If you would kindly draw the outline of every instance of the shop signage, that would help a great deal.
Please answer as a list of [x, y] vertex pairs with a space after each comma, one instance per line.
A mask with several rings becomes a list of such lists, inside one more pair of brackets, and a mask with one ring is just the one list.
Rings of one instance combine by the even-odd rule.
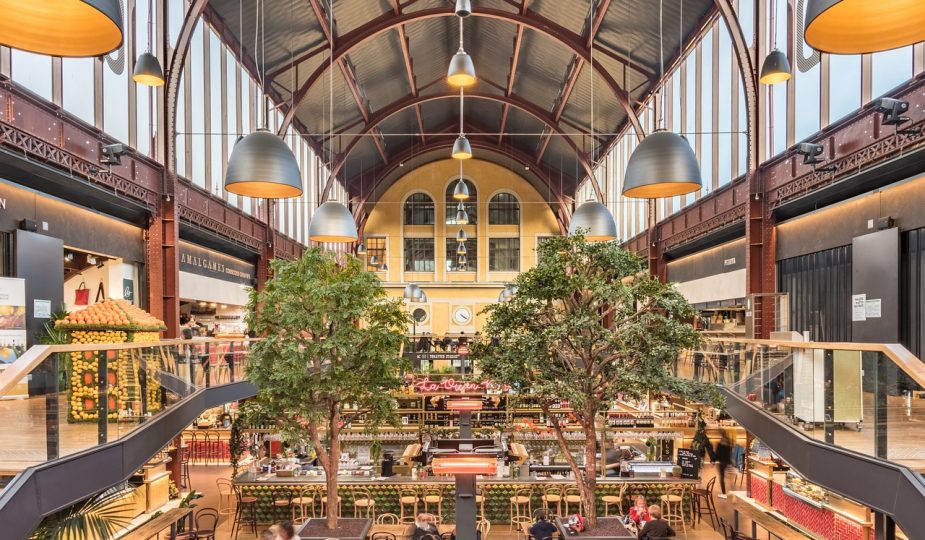
[[134, 280], [123, 278], [123, 298], [129, 302], [134, 303]]
[[[27, 335], [26, 322], [26, 303], [25, 280], [20, 278], [0, 278], [0, 373], [4, 370], [25, 352]], [[18, 397], [28, 395], [28, 378], [23, 378], [6, 397]]]
[[412, 383], [415, 392], [420, 393], [481, 393], [506, 390], [510, 388], [506, 385], [500, 385], [491, 380], [474, 381], [470, 380], [465, 381], [448, 378], [437, 380], [432, 380], [428, 377], [416, 378]]
[[245, 261], [185, 242], [180, 242], [180, 271], [246, 285], [251, 285], [255, 276], [255, 267]]
[[454, 361], [460, 359], [460, 354], [456, 352], [414, 352], [406, 354], [415, 360], [424, 361], [447, 360]]
[[695, 450], [680, 448], [677, 451], [677, 463], [681, 468], [681, 478], [700, 478], [701, 459], [700, 456]]

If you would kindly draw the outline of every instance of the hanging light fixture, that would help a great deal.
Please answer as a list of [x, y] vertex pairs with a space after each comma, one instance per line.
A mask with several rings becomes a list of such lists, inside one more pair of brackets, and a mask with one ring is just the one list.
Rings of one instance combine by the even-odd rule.
[[569, 226], [569, 234], [573, 235], [581, 231], [588, 241], [610, 241], [616, 239], [617, 234], [615, 222], [610, 212], [605, 205], [597, 201], [588, 201], [578, 207], [571, 219]]
[[420, 292], [420, 296], [418, 300], [419, 303], [424, 303], [428, 302], [428, 299], [426, 294], [422, 289]]
[[472, 12], [472, 8], [470, 0], [456, 0], [455, 13], [458, 17], [465, 17], [469, 16]]
[[317, 208], [310, 222], [308, 234], [310, 241], [332, 243], [356, 242], [358, 236], [355, 222], [351, 213], [344, 205], [334, 201], [327, 201]]
[[466, 255], [467, 253], [467, 249], [464, 243], [460, 242], [457, 246], [456, 253], [458, 255]]
[[376, 255], [372, 255], [369, 259], [369, 265], [372, 266], [378, 266], [379, 261], [377, 256]]
[[702, 185], [700, 170], [694, 153], [689, 143], [680, 135], [663, 130], [658, 130], [649, 135], [639, 143], [628, 161], [625, 173], [622, 194], [627, 197], [640, 198], [655, 198], [682, 195], [699, 190]]
[[465, 230], [460, 229], [457, 233], [456, 237], [456, 241], [459, 242], [465, 242], [467, 239], [467, 235], [465, 231]]
[[[459, 104], [460, 116], [459, 134], [454, 143], [451, 155], [453, 159], [463, 160], [472, 158], [472, 148], [464, 132], [464, 91], [460, 87], [460, 100]], [[462, 181], [462, 174], [460, 171], [460, 181]], [[456, 198], [455, 192], [453, 197]]]
[[362, 256], [367, 254], [367, 249], [364, 243], [360, 242], [357, 247], [356, 252], [357, 256]]
[[773, 44], [771, 52], [767, 55], [762, 65], [760, 73], [759, 82], [766, 85], [771, 85], [786, 81], [791, 78], [791, 68], [786, 54], [779, 50], [777, 46], [777, 28], [775, 23], [776, 17], [776, 2], [772, 2], [771, 11], [770, 26], [773, 37]]
[[465, 266], [467, 265], [467, 256], [465, 255], [459, 255], [457, 259], [457, 267], [460, 269]]
[[265, 128], [261, 128], [241, 139], [234, 145], [227, 167], [224, 182], [226, 191], [239, 195], [260, 198], [282, 198], [297, 197], [302, 194], [302, 179], [297, 162], [289, 147], [278, 137]]
[[462, 87], [470, 86], [476, 82], [476, 73], [473, 61], [469, 54], [465, 50], [463, 44], [463, 16], [459, 16], [459, 48], [450, 61], [447, 74], [447, 81], [450, 85]]
[[153, 20], [153, 2], [149, 2], [147, 50], [137, 58], [132, 78], [136, 83], [148, 86], [156, 87], [161, 86], [165, 83], [162, 67], [156, 56], [152, 52]]
[[468, 200], [470, 196], [469, 190], [467, 184], [461, 177], [455, 185], [454, 189], [453, 198], [457, 200]]
[[763, 84], [767, 85], [771, 85], [787, 81], [791, 78], [791, 69], [787, 55], [775, 47], [766, 57], [762, 65], [759, 81]]
[[[227, 165], [224, 181], [225, 190], [238, 195], [259, 198], [286, 198], [297, 197], [302, 194], [302, 178], [297, 161], [288, 145], [281, 139], [269, 131], [266, 125], [268, 114], [264, 113], [264, 126], [239, 140], [234, 146]], [[257, 21], [258, 29], [260, 24], [260, 2], [257, 2]], [[261, 71], [261, 88], [265, 88]], [[257, 35], [253, 49], [257, 49]]]
[[807, 0], [804, 18], [804, 38], [807, 44], [821, 52], [833, 54], [858, 54], [878, 52], [914, 44], [925, 40], [925, 11], [921, 0]]
[[384, 259], [382, 263], [379, 267], [377, 271], [382, 272], [387, 272], [389, 268], [387, 263]]
[[513, 284], [508, 284], [510, 285], [506, 285], [499, 295], [498, 301], [502, 303], [507, 302], [513, 299], [516, 294], [518, 290], [517, 286]]
[[[622, 191], [623, 196], [637, 198], [656, 198], [683, 195], [699, 190], [702, 186], [701, 174], [697, 160], [692, 148], [684, 138], [661, 127], [642, 140], [634, 150], [627, 163]], [[662, 16], [662, 1], [659, 5], [660, 58], [664, 58], [661, 28]], [[659, 123], [663, 123], [664, 119], [660, 116]], [[663, 74], [663, 62], [660, 69]], [[589, 217], [591, 212], [598, 213], [589, 209]]]
[[467, 225], [469, 222], [469, 218], [464, 206], [463, 203], [459, 203], [457, 210], [455, 224], [460, 225]]
[[93, 57], [107, 54], [121, 47], [124, 39], [123, 16], [119, 0], [63, 0], [53, 1], [0, 0], [0, 44], [16, 49], [53, 56], [70, 57]]
[[421, 298], [424, 294], [423, 290], [417, 285], [413, 283], [409, 283], [403, 290], [403, 298], [412, 302], [419, 302]]

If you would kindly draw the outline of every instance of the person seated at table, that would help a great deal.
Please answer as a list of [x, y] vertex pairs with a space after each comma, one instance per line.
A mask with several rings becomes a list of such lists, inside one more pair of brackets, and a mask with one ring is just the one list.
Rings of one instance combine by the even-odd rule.
[[439, 539], [439, 532], [437, 527], [435, 518], [432, 514], [426, 513], [419, 513], [415, 519], [414, 528], [411, 535], [411, 540], [428, 540], [435, 537]]
[[557, 530], [556, 526], [549, 521], [547, 513], [545, 509], [538, 509], [534, 514], [535, 522], [529, 529], [529, 534], [536, 540], [549, 540]]
[[633, 507], [630, 508], [629, 515], [637, 527], [641, 526], [646, 522], [652, 519], [648, 511], [647, 503], [645, 497], [639, 494], [635, 499], [635, 503]]
[[289, 521], [283, 521], [274, 527], [277, 527], [276, 534], [276, 540], [301, 540], [296, 533], [293, 524]]
[[261, 534], [261, 540], [276, 540], [277, 536], [273, 525], [273, 527], [264, 530]]
[[677, 534], [673, 529], [666, 521], [662, 519], [662, 512], [660, 506], [656, 505], [650, 505], [648, 510], [651, 520], [646, 522], [639, 530], [638, 535], [638, 540], [653, 540], [673, 537]]

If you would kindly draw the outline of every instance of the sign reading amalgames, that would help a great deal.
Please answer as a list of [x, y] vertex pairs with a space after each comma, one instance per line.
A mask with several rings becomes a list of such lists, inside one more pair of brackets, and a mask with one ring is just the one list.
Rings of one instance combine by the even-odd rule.
[[180, 271], [236, 283], [251, 285], [256, 274], [254, 265], [242, 260], [186, 242], [180, 242]]

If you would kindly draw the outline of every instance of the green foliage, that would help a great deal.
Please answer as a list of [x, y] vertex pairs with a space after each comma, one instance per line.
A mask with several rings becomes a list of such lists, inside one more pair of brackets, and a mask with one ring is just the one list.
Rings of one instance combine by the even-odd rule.
[[550, 400], [569, 399], [575, 410], [597, 412], [599, 404], [613, 398], [618, 393], [640, 396], [665, 389], [687, 388], [672, 376], [671, 368], [680, 351], [698, 345], [700, 337], [691, 325], [695, 311], [678, 291], [646, 273], [642, 260], [614, 243], [592, 243], [579, 236], [553, 238], [541, 245], [538, 265], [517, 277], [518, 291], [511, 302], [487, 306], [488, 321], [485, 332], [500, 339], [500, 347], [478, 346], [474, 350], [484, 374], [500, 382], [529, 389], [536, 398]]
[[[271, 278], [262, 291], [251, 291], [247, 325], [264, 339], [253, 344], [247, 368], [247, 376], [258, 388], [256, 407], [260, 415], [270, 419], [290, 442], [309, 439], [331, 481], [336, 482], [339, 448], [338, 435], [342, 426], [362, 411], [369, 423], [376, 424], [393, 419], [397, 404], [388, 392], [401, 386], [400, 372], [408, 365], [400, 353], [408, 318], [399, 300], [388, 298], [377, 277], [364, 269], [360, 259], [348, 255], [340, 262], [329, 252], [313, 248], [296, 261], [273, 261]], [[344, 405], [352, 405], [349, 411], [341, 412]]]
[[232, 473], [231, 478], [234, 479], [237, 475], [241, 458], [246, 448], [246, 442], [243, 430], [243, 416], [239, 414], [233, 421], [231, 425], [229, 440], [229, 446], [230, 464], [232, 468]]
[[112, 538], [118, 530], [127, 526], [131, 519], [129, 516], [134, 505], [131, 495], [126, 492], [126, 485], [123, 484], [105, 491], [90, 498], [84, 502], [72, 506], [46, 517], [31, 536], [31, 540], [81, 540], [99, 538]]
[[69, 314], [63, 304], [59, 309], [51, 313], [51, 318], [44, 323], [42, 333], [39, 338], [40, 343], [45, 345], [66, 344], [71, 343], [67, 331], [56, 326], [55, 322], [64, 318]]
[[179, 503], [179, 508], [193, 508], [197, 506], [191, 502], [193, 501], [202, 498], [203, 494], [195, 490], [191, 490]]

